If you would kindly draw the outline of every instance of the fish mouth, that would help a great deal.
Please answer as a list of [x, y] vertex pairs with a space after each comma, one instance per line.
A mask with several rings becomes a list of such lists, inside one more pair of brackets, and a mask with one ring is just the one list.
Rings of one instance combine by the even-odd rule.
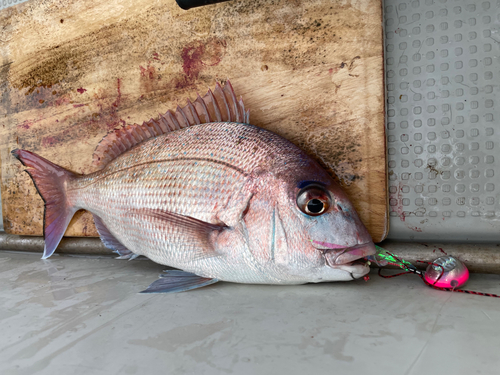
[[328, 266], [332, 268], [340, 268], [357, 275], [362, 276], [369, 272], [369, 266], [364, 259], [367, 256], [376, 254], [376, 249], [373, 242], [366, 242], [368, 243], [359, 244], [349, 247], [341, 247], [337, 245], [322, 243], [321, 244], [327, 246], [315, 247], [322, 252]]

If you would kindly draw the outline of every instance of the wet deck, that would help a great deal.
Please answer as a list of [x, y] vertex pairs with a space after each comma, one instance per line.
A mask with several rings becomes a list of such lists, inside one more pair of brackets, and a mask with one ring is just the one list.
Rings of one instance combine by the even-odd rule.
[[[432, 368], [434, 373], [464, 374], [469, 373], [495, 374], [498, 364], [498, 346], [500, 334], [500, 303], [498, 299], [436, 291], [427, 287], [414, 275], [385, 280], [373, 274], [369, 282], [360, 281], [332, 284], [294, 286], [264, 286], [221, 283], [191, 292], [169, 295], [142, 295], [137, 293], [155, 279], [163, 267], [147, 260], [123, 261], [110, 258], [55, 256], [47, 261], [39, 260], [39, 254], [0, 252], [0, 324], [2, 331], [0, 342], [0, 360], [3, 374], [52, 374], [56, 373], [87, 374], [132, 374], [155, 373], [184, 374], [254, 374], [258, 373], [317, 374], [421, 374]], [[500, 292], [500, 276], [473, 274], [468, 285], [470, 289], [494, 293]]]

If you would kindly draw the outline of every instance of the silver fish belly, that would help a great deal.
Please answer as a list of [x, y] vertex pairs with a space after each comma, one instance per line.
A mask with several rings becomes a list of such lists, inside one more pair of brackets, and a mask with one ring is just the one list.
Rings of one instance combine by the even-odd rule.
[[[258, 270], [258, 266], [252, 263], [252, 253], [244, 239], [239, 243], [230, 243], [228, 255], [213, 248], [217, 232], [203, 240], [183, 226], [176, 225], [175, 220], [165, 221], [153, 214], [158, 210], [198, 219], [204, 222], [236, 229], [248, 204], [261, 174], [266, 172], [263, 166], [276, 163], [286, 165], [288, 159], [301, 151], [290, 152], [291, 146], [275, 135], [254, 126], [232, 123], [213, 123], [185, 129], [154, 138], [121, 155], [103, 170], [75, 181], [68, 189], [73, 192], [75, 206], [91, 211], [101, 218], [114, 236], [127, 248], [136, 254], [144, 255], [156, 262], [178, 268], [204, 276], [243, 282], [271, 282], [274, 277]], [[236, 272], [230, 262], [238, 263]]]
[[[273, 133], [249, 124], [230, 121], [238, 118], [249, 120], [241, 99], [238, 103], [229, 83], [202, 97], [173, 114], [168, 112], [158, 120], [118, 129], [103, 139], [94, 156], [103, 163], [102, 170], [86, 175], [77, 175], [27, 150], [14, 150], [12, 154], [25, 165], [45, 203], [44, 225], [45, 243], [44, 258], [49, 257], [55, 250], [73, 214], [81, 208], [93, 213], [97, 229], [105, 245], [127, 260], [142, 254], [158, 263], [177, 268], [183, 271], [169, 271], [159, 280], [151, 285], [145, 292], [177, 292], [205, 286], [220, 280], [247, 283], [294, 284], [354, 279], [365, 275], [369, 270], [368, 266], [358, 260], [376, 252], [371, 238], [344, 192], [320, 165], [289, 141]], [[206, 122], [213, 117], [229, 121]]]

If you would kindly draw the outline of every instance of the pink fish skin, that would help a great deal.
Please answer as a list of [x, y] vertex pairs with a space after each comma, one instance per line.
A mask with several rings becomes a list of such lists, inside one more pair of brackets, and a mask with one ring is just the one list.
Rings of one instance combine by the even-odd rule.
[[[46, 204], [46, 258], [55, 250], [53, 233], [64, 231], [73, 213], [80, 209], [91, 211], [105, 228], [120, 250], [126, 254], [144, 255], [156, 262], [183, 270], [207, 278], [244, 283], [293, 284], [353, 279], [364, 276], [370, 268], [352, 261], [375, 253], [375, 248], [368, 233], [342, 189], [317, 163], [300, 149], [280, 136], [252, 125], [226, 122], [202, 124], [167, 133], [143, 142], [117, 157], [100, 171], [86, 175], [74, 174], [28, 151], [18, 150], [13, 152], [26, 166]], [[306, 213], [300, 199], [309, 199]], [[58, 207], [49, 212], [49, 205]]]
[[187, 290], [210, 284], [219, 280], [244, 283], [293, 284], [356, 279], [369, 272], [368, 266], [356, 260], [375, 254], [374, 244], [344, 192], [320, 165], [289, 141], [271, 132], [248, 124], [249, 113], [228, 80], [223, 87], [217, 84], [214, 90], [181, 108], [139, 125], [129, 125], [111, 132], [103, 139], [94, 152], [94, 164], [101, 166], [102, 170], [86, 175], [75, 174], [27, 150], [14, 150], [12, 154], [24, 164], [45, 204], [44, 223], [45, 246], [43, 258], [49, 257], [56, 249], [74, 213], [81, 208], [93, 213], [96, 227], [105, 245], [127, 260], [142, 254], [156, 262], [183, 270], [168, 273], [144, 292], [170, 292]]

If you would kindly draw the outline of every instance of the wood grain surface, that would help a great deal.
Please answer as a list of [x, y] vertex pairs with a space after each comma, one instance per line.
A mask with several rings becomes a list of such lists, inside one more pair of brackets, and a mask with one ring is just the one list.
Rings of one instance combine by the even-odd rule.
[[[12, 149], [21, 148], [32, 151], [75, 172], [86, 173], [93, 171], [92, 153], [100, 139], [110, 130], [127, 124], [140, 123], [185, 103], [187, 96], [194, 101], [197, 92], [203, 93], [217, 81], [230, 79], [237, 94], [243, 96], [252, 123], [282, 135], [305, 150], [339, 179], [376, 242], [387, 235], [386, 177], [384, 119], [382, 12], [380, 0], [330, 0], [292, 1], [239, 0], [184, 11], [172, 0], [111, 0], [100, 2], [92, 0], [47, 0], [27, 2], [0, 12], [0, 31], [2, 103], [0, 110], [0, 145], [2, 202], [5, 230], [11, 234], [42, 235], [43, 203], [20, 163], [9, 154]], [[91, 215], [82, 211], [77, 213], [65, 234], [69, 236], [97, 236]]]

